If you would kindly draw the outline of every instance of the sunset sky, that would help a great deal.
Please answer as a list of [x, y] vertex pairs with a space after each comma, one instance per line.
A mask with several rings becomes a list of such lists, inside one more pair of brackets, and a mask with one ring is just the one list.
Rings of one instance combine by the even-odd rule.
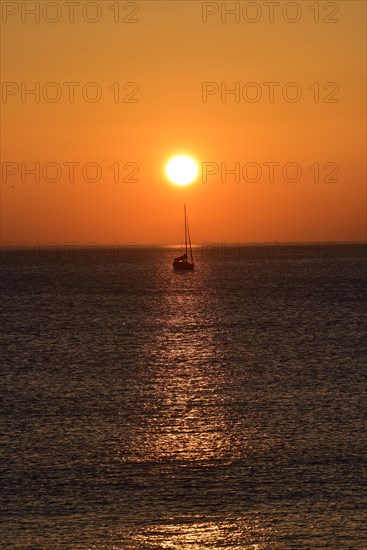
[[[179, 1], [116, 2], [105, 0], [81, 12], [84, 1], [76, 3], [73, 23], [63, 1], [58, 15], [53, 6], [39, 14], [40, 20], [21, 12], [20, 2], [2, 2], [2, 124], [1, 239], [3, 243], [95, 242], [101, 244], [130, 242], [172, 244], [182, 241], [182, 207], [187, 204], [193, 242], [336, 241], [366, 240], [365, 133], [365, 72], [366, 4], [361, 1], [318, 2], [319, 14], [309, 8], [316, 2], [294, 2], [301, 12], [300, 21], [288, 21], [299, 16], [295, 8], [284, 9], [289, 2], [281, 2], [274, 9], [274, 22], [270, 22], [267, 3], [260, 1], [258, 14], [247, 2], [238, 2], [240, 18], [221, 12], [221, 2]], [[199, 164], [199, 177], [193, 184], [180, 187], [169, 182], [165, 174], [166, 161], [179, 152], [191, 155]], [[290, 162], [300, 166], [303, 174], [298, 182], [284, 181], [281, 169]], [[259, 181], [244, 180], [242, 167], [253, 162], [263, 170]], [[23, 171], [32, 167], [39, 162], [41, 181]], [[220, 166], [232, 171], [239, 162], [240, 181], [220, 170]], [[39, 101], [23, 91], [39, 86]], [[218, 172], [202, 179], [203, 165]], [[276, 163], [274, 181], [269, 181], [269, 163]], [[101, 169], [101, 181], [87, 181], [96, 175], [95, 165]], [[269, 99], [269, 82], [275, 82], [273, 103]], [[240, 96], [220, 92], [234, 89], [237, 83]], [[103, 92], [100, 100], [92, 103], [96, 90]], [[59, 181], [49, 181], [57, 178], [57, 165], [63, 169]], [[251, 101], [259, 89], [262, 95], [258, 102]], [[297, 90], [303, 94], [299, 101], [292, 101]], [[120, 166], [119, 182], [115, 181], [117, 162]], [[74, 103], [68, 99], [71, 88], [75, 94]], [[101, 16], [94, 24], [84, 19]], [[56, 93], [61, 90], [60, 101], [53, 102]], [[73, 182], [69, 176], [72, 165], [75, 171]], [[296, 174], [290, 166], [288, 180]], [[122, 181], [133, 171], [132, 181]], [[203, 89], [214, 93], [203, 98]], [[226, 2], [229, 11], [237, 3]], [[35, 2], [22, 2], [31, 9]]]

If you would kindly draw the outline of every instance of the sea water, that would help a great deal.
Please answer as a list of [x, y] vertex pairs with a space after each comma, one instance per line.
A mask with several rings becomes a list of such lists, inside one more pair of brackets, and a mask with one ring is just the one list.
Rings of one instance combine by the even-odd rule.
[[194, 249], [195, 272], [173, 272], [172, 259], [181, 252], [170, 248], [131, 247], [78, 250], [4, 250], [2, 257], [2, 470], [1, 474], [2, 514], [1, 549], [18, 550], [208, 549], [367, 549], [364, 476], [367, 445], [365, 429], [366, 355], [366, 248], [362, 245], [225, 246], [209, 245]]

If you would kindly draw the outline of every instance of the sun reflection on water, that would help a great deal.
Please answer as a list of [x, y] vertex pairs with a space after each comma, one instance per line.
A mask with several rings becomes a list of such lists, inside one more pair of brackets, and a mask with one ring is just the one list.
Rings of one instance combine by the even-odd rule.
[[169, 524], [155, 524], [141, 530], [134, 538], [132, 543], [128, 533], [121, 533], [121, 544], [114, 545], [108, 550], [121, 550], [124, 546], [125, 540], [129, 540], [129, 549], [133, 550], [142, 549], [146, 550], [171, 549], [182, 549], [203, 550], [203, 548], [219, 548], [235, 550], [269, 550], [269, 539], [272, 530], [262, 528], [259, 520], [239, 517], [234, 517], [232, 521], [202, 521], [193, 519], [189, 522], [186, 517], [180, 522], [173, 522]]
[[[206, 547], [265, 549], [272, 528], [261, 526], [256, 517], [243, 515], [247, 503], [239, 504], [238, 492], [242, 490], [239, 484], [245, 458], [261, 452], [268, 453], [269, 441], [257, 426], [241, 423], [236, 408], [243, 406], [236, 398], [235, 378], [228, 375], [226, 360], [228, 341], [218, 330], [216, 319], [205, 317], [203, 303], [204, 295], [190, 291], [190, 278], [181, 278], [182, 292], [165, 292], [161, 307], [161, 313], [151, 339], [144, 344], [143, 356], [151, 359], [141, 370], [141, 378], [137, 379], [139, 405], [129, 428], [127, 452], [118, 457], [126, 464], [140, 464], [139, 474], [135, 474], [132, 483], [139, 488], [137, 501], [129, 504], [135, 512], [133, 531], [122, 531], [121, 536], [131, 549], [186, 548], [201, 550]], [[127, 516], [124, 521], [126, 527], [132, 520]], [[172, 284], [178, 284], [175, 278]]]

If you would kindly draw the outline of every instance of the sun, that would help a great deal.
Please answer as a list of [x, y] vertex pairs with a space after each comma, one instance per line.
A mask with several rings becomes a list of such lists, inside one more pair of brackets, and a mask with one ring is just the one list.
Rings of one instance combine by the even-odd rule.
[[192, 183], [196, 178], [198, 174], [198, 166], [194, 159], [187, 155], [177, 155], [169, 160], [166, 166], [166, 174], [169, 180], [173, 183], [179, 185], [186, 185]]

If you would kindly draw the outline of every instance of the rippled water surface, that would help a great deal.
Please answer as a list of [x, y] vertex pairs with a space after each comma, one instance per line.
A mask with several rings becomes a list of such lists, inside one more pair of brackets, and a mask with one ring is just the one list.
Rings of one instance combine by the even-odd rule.
[[220, 254], [217, 249], [196, 250], [196, 272], [174, 273], [170, 265], [176, 251], [169, 249], [124, 250], [118, 255], [110, 250], [69, 255], [5, 252], [2, 264], [2, 388], [3, 452], [1, 480], [3, 525], [0, 546], [7, 550], [93, 550], [190, 548], [255, 549], [366, 549], [364, 479], [366, 452], [365, 422], [366, 360], [366, 294], [365, 247], [340, 245], [331, 247], [290, 247], [282, 252], [261, 248], [242, 255]]

